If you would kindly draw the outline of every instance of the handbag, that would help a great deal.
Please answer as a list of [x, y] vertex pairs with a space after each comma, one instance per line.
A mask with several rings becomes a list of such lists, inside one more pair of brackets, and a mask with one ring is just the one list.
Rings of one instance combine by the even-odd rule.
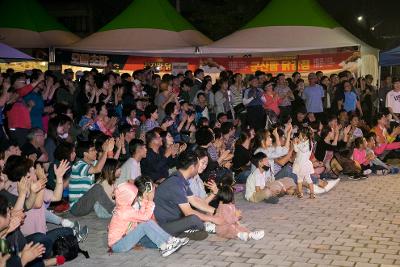
[[77, 238], [73, 235], [68, 235], [66, 236], [61, 236], [54, 242], [53, 247], [53, 254], [59, 256], [64, 256], [66, 261], [71, 261], [77, 257], [79, 253], [83, 254], [86, 258], [90, 258], [88, 252], [80, 249], [79, 244]]

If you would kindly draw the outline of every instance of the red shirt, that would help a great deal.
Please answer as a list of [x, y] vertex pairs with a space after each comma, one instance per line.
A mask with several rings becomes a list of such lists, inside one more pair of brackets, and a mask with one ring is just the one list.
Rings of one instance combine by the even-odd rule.
[[12, 107], [7, 113], [8, 121], [8, 125], [10, 129], [13, 128], [17, 128], [30, 129], [31, 127], [30, 111], [21, 98], [15, 103], [14, 103]]
[[30, 93], [33, 89], [32, 85], [29, 84], [17, 90], [17, 92], [20, 97], [13, 105], [11, 109], [7, 112], [8, 123], [9, 129], [14, 128], [30, 129], [31, 127], [30, 111], [23, 100], [22, 99], [23, 96], [25, 96]]
[[279, 105], [282, 101], [282, 99], [281, 98], [272, 96], [265, 93], [264, 96], [266, 101], [265, 101], [264, 105], [264, 109], [266, 109], [274, 111], [276, 115], [279, 115], [280, 113]]

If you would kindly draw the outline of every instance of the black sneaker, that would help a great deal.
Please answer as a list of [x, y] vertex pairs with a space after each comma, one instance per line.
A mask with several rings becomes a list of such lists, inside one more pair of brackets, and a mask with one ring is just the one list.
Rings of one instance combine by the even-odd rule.
[[181, 238], [185, 238], [185, 237], [190, 239], [191, 240], [200, 241], [205, 239], [208, 237], [208, 233], [206, 231], [195, 229], [190, 229], [185, 231], [178, 236]]
[[359, 175], [349, 175], [348, 178], [350, 180], [360, 180], [361, 179]]
[[266, 203], [273, 204], [277, 204], [279, 201], [279, 197], [273, 196], [271, 197], [270, 197], [264, 200]]

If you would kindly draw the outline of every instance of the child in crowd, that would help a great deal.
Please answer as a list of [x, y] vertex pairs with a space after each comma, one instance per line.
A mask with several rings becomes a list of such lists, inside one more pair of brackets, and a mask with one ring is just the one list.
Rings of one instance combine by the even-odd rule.
[[361, 137], [357, 137], [354, 142], [354, 147], [352, 157], [358, 167], [363, 171], [363, 175], [368, 175], [372, 173], [371, 167], [371, 163], [370, 161], [374, 159], [376, 155], [369, 153], [367, 155], [367, 149], [366, 151], [367, 146], [367, 142], [365, 138]]
[[276, 204], [280, 201], [277, 195], [284, 193], [288, 193], [293, 184], [293, 180], [290, 178], [284, 178], [277, 180], [275, 180], [271, 173], [268, 158], [263, 152], [259, 152], [252, 156], [251, 162], [255, 168], [249, 176], [246, 183], [245, 199], [251, 202], [260, 202], [265, 200], [267, 203]]
[[155, 221], [151, 220], [155, 205], [153, 201], [154, 195], [154, 187], [150, 179], [146, 177], [140, 176], [135, 181], [135, 185], [130, 182], [125, 182], [119, 185], [115, 190], [115, 200], [116, 204], [111, 221], [108, 228], [108, 246], [114, 252], [127, 252], [140, 242], [142, 238], [146, 237], [158, 247], [163, 257], [169, 256], [180, 248], [188, 243], [189, 239], [172, 237], [161, 228]]
[[304, 127], [299, 130], [299, 136], [294, 139], [294, 150], [296, 154], [293, 166], [293, 171], [297, 176], [298, 197], [301, 198], [303, 197], [303, 193], [302, 188], [303, 182], [306, 182], [307, 186], [310, 191], [310, 198], [313, 199], [315, 198], [313, 182], [312, 183], [311, 174], [315, 173], [314, 169], [313, 164], [310, 159], [312, 151], [312, 130], [308, 128]]
[[366, 148], [367, 152], [367, 156], [369, 154], [372, 159], [371, 158], [371, 163], [373, 167], [372, 170], [375, 174], [376, 173], [380, 170], [383, 175], [387, 174], [388, 173], [395, 174], [399, 173], [399, 168], [391, 166], [385, 163], [380, 159], [376, 156], [374, 150], [376, 146], [375, 135], [374, 133], [369, 133], [366, 137], [367, 144]]
[[239, 223], [241, 216], [240, 210], [236, 209], [234, 202], [234, 191], [231, 186], [225, 185], [220, 188], [216, 197], [219, 201], [219, 205], [216, 212], [216, 217], [217, 215], [219, 221], [216, 225], [216, 234], [222, 237], [231, 239], [235, 238], [239, 238], [240, 240], [247, 241], [248, 239], [259, 240], [264, 237], [264, 230], [254, 231], [250, 231]]

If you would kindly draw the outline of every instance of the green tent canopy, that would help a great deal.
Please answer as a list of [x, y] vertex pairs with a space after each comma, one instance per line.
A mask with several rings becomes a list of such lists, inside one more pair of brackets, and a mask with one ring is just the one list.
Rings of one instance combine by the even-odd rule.
[[196, 47], [204, 45], [210, 44], [211, 40], [198, 31], [186, 20], [181, 16], [167, 0], [134, 0], [123, 12], [97, 32], [89, 36], [81, 41], [66, 48], [81, 51], [93, 51], [113, 53], [132, 54], [179, 54], [184, 53], [193, 54]]
[[211, 55], [257, 54], [277, 53], [284, 55], [289, 53], [293, 54], [322, 52], [323, 50], [337, 48], [359, 46], [361, 51], [361, 74], [364, 75], [369, 73], [377, 77], [378, 73], [377, 55], [378, 51], [356, 37], [339, 25], [319, 4], [316, 0], [272, 0], [257, 16], [242, 28], [232, 34], [217, 41], [211, 44], [200, 48], [202, 54]]
[[79, 40], [79, 37], [70, 32], [61, 24], [47, 13], [44, 8], [37, 3], [36, 0], [2, 0], [0, 4], [1, 15], [0, 18], [0, 40], [5, 43], [14, 47], [21, 48], [45, 48], [49, 47], [69, 45]]
[[250, 28], [272, 26], [310, 26], [330, 28], [341, 27], [317, 2], [312, 0], [288, 1], [284, 0], [282, 1], [271, 1], [265, 9], [261, 11], [258, 15], [243, 27], [243, 29]]

